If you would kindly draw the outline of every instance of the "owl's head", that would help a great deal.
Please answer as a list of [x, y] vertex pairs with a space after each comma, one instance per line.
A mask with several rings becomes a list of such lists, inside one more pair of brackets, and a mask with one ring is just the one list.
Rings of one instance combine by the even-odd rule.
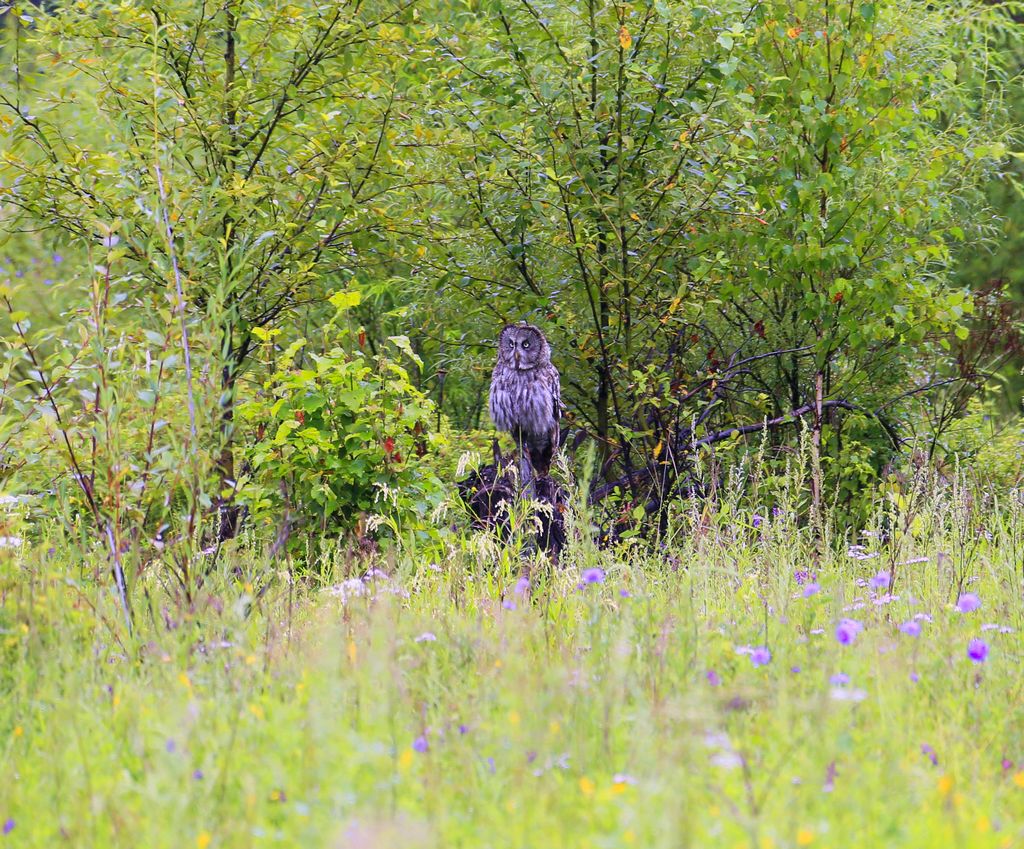
[[537, 327], [524, 323], [504, 326], [499, 336], [499, 360], [512, 368], [525, 371], [550, 363], [550, 349], [546, 339]]

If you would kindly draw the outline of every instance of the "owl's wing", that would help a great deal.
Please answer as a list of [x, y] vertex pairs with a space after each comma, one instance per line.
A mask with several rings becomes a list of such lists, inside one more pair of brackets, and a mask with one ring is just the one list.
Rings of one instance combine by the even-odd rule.
[[551, 393], [553, 401], [553, 414], [556, 424], [561, 416], [562, 405], [560, 391], [560, 378], [557, 369], [551, 364], [549, 371], [549, 378], [551, 386]]

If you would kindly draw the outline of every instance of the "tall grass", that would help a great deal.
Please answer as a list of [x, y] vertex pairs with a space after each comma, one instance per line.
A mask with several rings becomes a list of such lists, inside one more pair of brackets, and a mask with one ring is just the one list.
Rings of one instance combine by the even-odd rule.
[[[531, 564], [484, 535], [456, 539], [430, 559], [414, 552], [358, 562], [338, 546], [298, 575], [290, 562], [265, 563], [242, 545], [225, 555], [189, 606], [152, 573], [136, 587], [135, 636], [128, 637], [108, 581], [91, 580], [106, 562], [47, 540], [0, 549], [2, 661], [0, 822], [11, 846], [148, 847], [559, 847], [1017, 846], [1024, 844], [1024, 698], [1022, 679], [1024, 508], [1015, 493], [999, 501], [974, 488], [931, 481], [886, 498], [866, 536], [822, 542], [785, 511], [757, 510], [727, 497], [680, 517], [664, 548], [602, 551], [573, 533], [557, 568], [539, 559]], [[972, 639], [988, 647], [984, 660], [968, 657]]]

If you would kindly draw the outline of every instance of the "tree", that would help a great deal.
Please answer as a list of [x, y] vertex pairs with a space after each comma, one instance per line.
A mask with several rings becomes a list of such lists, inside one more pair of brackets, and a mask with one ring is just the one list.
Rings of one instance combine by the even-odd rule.
[[812, 499], [816, 510], [822, 506], [822, 430], [835, 420], [822, 409], [828, 398], [847, 398], [873, 410], [909, 389], [928, 389], [914, 383], [915, 358], [953, 333], [966, 338], [963, 321], [974, 305], [969, 290], [952, 282], [952, 250], [967, 240], [977, 245], [985, 228], [967, 223], [974, 193], [1006, 155], [1007, 121], [998, 106], [999, 85], [980, 92], [983, 109], [975, 111], [965, 94], [957, 63], [977, 64], [989, 53], [984, 28], [1000, 23], [984, 6], [958, 3], [925, 8], [905, 3], [826, 2], [762, 4], [756, 25], [742, 35], [746, 52], [758, 65], [737, 71], [756, 80], [756, 97], [748, 114], [752, 145], [759, 154], [745, 181], [750, 191], [730, 245], [728, 262], [718, 263], [718, 273], [735, 277], [722, 285], [722, 313], [737, 337], [756, 326], [770, 348], [786, 347], [800, 352], [774, 361], [775, 376], [757, 375], [762, 385], [775, 386], [775, 409], [812, 402]]
[[[445, 41], [450, 70], [441, 79], [449, 101], [434, 119], [452, 141], [433, 157], [452, 178], [444, 195], [434, 192], [432, 226], [446, 231], [419, 262], [419, 274], [442, 294], [426, 310], [455, 309], [486, 338], [501, 321], [533, 315], [551, 331], [574, 417], [605, 449], [604, 488], [627, 487], [634, 502], [653, 510], [686, 481], [688, 447], [791, 422], [794, 409], [810, 418], [816, 458], [833, 411], [875, 404], [907, 389], [900, 364], [953, 329], [971, 307], [966, 293], [948, 285], [949, 244], [975, 237], [962, 222], [975, 186], [1004, 154], [998, 109], [976, 114], [958, 94], [957, 66], [986, 56], [984, 29], [1000, 19], [980, 4], [849, 3], [619, 3], [594, 0], [569, 4], [522, 0], [459, 7]], [[822, 481], [817, 459], [811, 485], [814, 504], [820, 505]]]
[[[132, 3], [67, 4], [52, 15], [33, 13], [16, 33], [22, 63], [4, 76], [0, 102], [9, 137], [0, 167], [1, 200], [18, 211], [4, 229], [59, 228], [70, 241], [118, 246], [119, 258], [131, 268], [120, 282], [154, 310], [150, 317], [161, 332], [177, 327], [193, 406], [188, 334], [191, 326], [209, 322], [220, 336], [213, 354], [221, 384], [218, 473], [222, 494], [227, 500], [235, 480], [233, 420], [238, 381], [254, 348], [254, 330], [278, 323], [344, 285], [373, 260], [373, 248], [390, 225], [386, 199], [396, 182], [386, 159], [391, 121], [402, 99], [402, 28], [411, 14], [409, 2], [254, 2], [234, 0], [214, 5], [185, 0]], [[229, 509], [226, 532], [234, 533], [235, 517]]]

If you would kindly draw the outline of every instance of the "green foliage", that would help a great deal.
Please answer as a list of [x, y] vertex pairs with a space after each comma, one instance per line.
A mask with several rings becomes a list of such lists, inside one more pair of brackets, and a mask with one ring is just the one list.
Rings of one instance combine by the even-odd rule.
[[[325, 353], [309, 353], [307, 339], [294, 340], [282, 351], [276, 351], [274, 340], [280, 331], [256, 329], [275, 365], [259, 392], [237, 406], [238, 417], [256, 436], [246, 454], [249, 470], [239, 482], [239, 499], [249, 506], [257, 523], [274, 525], [289, 521], [310, 524], [321, 532], [365, 528], [368, 514], [374, 514], [373, 523], [385, 523], [397, 534], [416, 531], [432, 536], [432, 514], [443, 494], [441, 482], [421, 457], [437, 448], [440, 437], [429, 432], [434, 405], [411, 384], [408, 372], [398, 362], [412, 353], [406, 337], [392, 337], [387, 347], [372, 357], [355, 344], [351, 332], [332, 322], [325, 329], [321, 345]], [[330, 299], [341, 313], [359, 303], [359, 292], [340, 292]]]
[[[893, 348], [903, 358], [951, 332], [966, 336], [963, 320], [972, 308], [970, 294], [950, 284], [951, 248], [969, 237], [963, 214], [974, 189], [1006, 155], [1006, 132], [997, 102], [978, 116], [963, 99], [956, 63], [979, 64], [989, 55], [985, 41], [953, 43], [948, 37], [952, 10], [942, 5], [930, 8], [908, 3], [826, 4], [761, 4], [743, 32], [745, 56], [756, 57], [758, 77], [751, 96], [748, 146], [757, 156], [745, 183], [750, 189], [726, 257], [716, 263], [724, 271], [741, 266], [744, 272], [725, 282], [721, 291], [736, 318], [758, 319], [769, 344], [784, 347], [810, 346], [811, 355], [786, 370], [792, 398], [805, 394], [816, 373], [826, 374], [826, 397], [846, 397], [874, 404], [899, 387], [903, 369], [894, 369]], [[968, 16], [957, 23], [966, 32], [986, 19], [981, 6], [960, 10]], [[982, 92], [985, 104], [999, 91]]]
[[[19, 269], [59, 251], [69, 258], [52, 288], [36, 274], [1, 280], [6, 308], [2, 438], [29, 446], [23, 461], [4, 462], [14, 490], [53, 490], [59, 502], [121, 538], [148, 539], [161, 526], [183, 524], [182, 540], [204, 536], [204, 518], [244, 497], [264, 525], [308, 520], [322, 529], [350, 529], [383, 492], [398, 515], [427, 515], [435, 465], [409, 449], [428, 394], [457, 430], [485, 426], [486, 389], [496, 328], [509, 319], [533, 318], [553, 340], [571, 425], [592, 437], [601, 451], [600, 487], [629, 494], [614, 510], [667, 523], [671, 498], [695, 490], [699, 450], [741, 451], [769, 430], [768, 456], [786, 458], [808, 423], [813, 500], [841, 485], [847, 510], [909, 441], [928, 437], [934, 450], [985, 378], [958, 361], [976, 299], [954, 275], [956, 260], [993, 233], [981, 205], [989, 183], [1005, 173], [1015, 138], [1007, 95], [1019, 39], [1006, 7], [967, 0], [929, 4], [898, 0], [850, 3], [561, 0], [343, 3], [165, 0], [103, 3], [64, 3], [53, 13], [17, 5], [6, 12], [0, 92], [0, 234]], [[359, 291], [363, 300], [347, 306], [366, 339], [313, 332], [331, 323], [331, 297]], [[353, 417], [329, 422], [344, 382], [353, 384]], [[937, 411], [927, 404], [952, 376], [963, 391]], [[276, 359], [274, 336], [304, 342], [292, 363]], [[382, 452], [385, 439], [412, 440]]]
[[[109, 523], [116, 538], [144, 527], [149, 532], [178, 517], [197, 470], [210, 463], [210, 452], [189, 436], [190, 404], [184, 393], [179, 328], [169, 308], [149, 309], [150, 301], [139, 297], [116, 237], [108, 231], [106, 246], [88, 252], [87, 261], [96, 270], [68, 269], [62, 255], [45, 256], [0, 284], [0, 321], [5, 331], [0, 347], [4, 388], [0, 410], [0, 427], [8, 446], [18, 445], [5, 456], [2, 478], [12, 491], [45, 495], [47, 506], [73, 525], [103, 529]], [[199, 380], [193, 404], [202, 418], [216, 412], [216, 397], [208, 381]], [[32, 305], [35, 298], [40, 300], [31, 310], [15, 308], [17, 304]]]
[[[175, 339], [186, 368], [181, 387], [190, 398], [199, 391], [196, 374], [212, 374], [219, 382], [219, 410], [192, 424], [217, 471], [219, 489], [235, 476], [233, 413], [239, 379], [249, 365], [254, 328], [290, 322], [365, 269], [382, 233], [392, 226], [387, 195], [394, 179], [385, 164], [392, 117], [402, 94], [401, 32], [409, 9], [400, 3], [258, 3], [236, 0], [217, 6], [182, 0], [155, 3], [65, 3], [53, 15], [34, 11], [11, 31], [16, 67], [0, 82], [0, 110], [6, 134], [0, 164], [0, 195], [7, 233], [45, 228], [50, 235], [85, 251], [116, 239], [123, 295], [146, 311], [163, 315], [152, 332]], [[205, 343], [193, 375], [186, 327]], [[86, 122], [86, 132], [71, 131]]]
[[[442, 27], [450, 63], [435, 87], [446, 100], [417, 130], [427, 141], [446, 140], [418, 151], [428, 166], [458, 177], [426, 188], [426, 202], [437, 210], [408, 260], [422, 286], [411, 307], [423, 322], [425, 358], [466, 351], [458, 375], [470, 383], [487, 380], [481, 357], [465, 338], [491, 338], [501, 322], [526, 316], [540, 323], [552, 338], [573, 423], [589, 431], [626, 470], [669, 464], [676, 470], [687, 443], [805, 407], [819, 448], [839, 461], [852, 447], [820, 436], [825, 427], [842, 431], [844, 414], [828, 409], [829, 401], [847, 401], [871, 415], [892, 398], [922, 390], [911, 365], [919, 357], [941, 358], [952, 334], [963, 336], [973, 299], [951, 280], [954, 249], [988, 235], [988, 228], [970, 223], [981, 186], [1006, 159], [1011, 133], [999, 75], [965, 84], [959, 68], [994, 66], [993, 39], [1011, 31], [1003, 11], [977, 3], [927, 5], [901, 0], [873, 3], [657, 3], [638, 6], [594, 1], [578, 4], [538, 2], [457, 6]], [[877, 474], [891, 456], [906, 404], [888, 411], [865, 437], [882, 451], [858, 455]], [[472, 417], [472, 389], [461, 399]]]

